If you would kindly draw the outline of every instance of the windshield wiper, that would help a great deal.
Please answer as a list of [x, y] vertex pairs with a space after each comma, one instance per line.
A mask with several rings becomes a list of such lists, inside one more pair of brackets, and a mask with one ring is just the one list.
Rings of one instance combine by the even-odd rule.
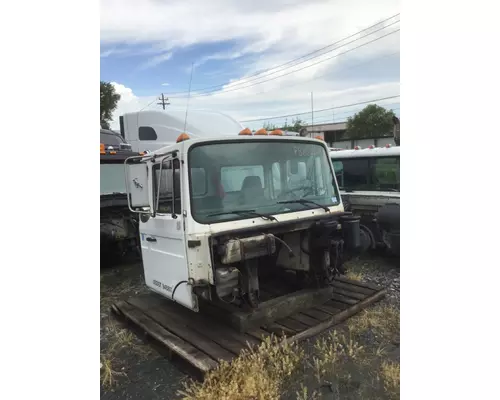
[[266, 220], [274, 221], [278, 221], [275, 217], [271, 215], [263, 214], [259, 213], [254, 210], [233, 210], [229, 211], [225, 211], [206, 215], [208, 216], [206, 217], [212, 217], [224, 215], [229, 214], [234, 214], [238, 215], [243, 214], [252, 214], [256, 216], [260, 217]]
[[327, 213], [328, 212], [331, 210], [329, 208], [325, 206], [311, 200], [305, 199], [299, 199], [295, 200], [290, 200], [282, 201], [278, 201], [277, 204], [289, 204], [296, 203], [304, 205], [311, 204], [312, 204], [324, 209]]

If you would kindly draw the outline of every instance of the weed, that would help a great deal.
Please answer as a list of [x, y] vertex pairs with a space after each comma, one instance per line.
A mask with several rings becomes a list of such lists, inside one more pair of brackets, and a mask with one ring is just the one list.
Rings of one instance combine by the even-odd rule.
[[400, 364], [398, 363], [388, 361], [384, 361], [381, 365], [380, 370], [380, 376], [383, 382], [384, 389], [388, 397], [392, 399], [396, 399], [399, 398], [400, 386]]
[[353, 336], [358, 338], [362, 335], [370, 331], [377, 336], [385, 341], [393, 341], [394, 339], [399, 337], [399, 320], [400, 316], [399, 309], [393, 306], [381, 304], [362, 311], [357, 315], [350, 319], [347, 324], [349, 331]]
[[272, 336], [263, 342], [255, 349], [246, 349], [235, 359], [230, 363], [222, 361], [217, 368], [209, 372], [202, 383], [190, 381], [184, 385], [184, 389], [178, 393], [186, 400], [207, 400], [211, 399], [228, 400], [246, 400], [250, 399], [269, 400], [278, 399], [288, 383], [292, 381], [294, 374], [298, 369], [304, 356], [304, 351], [295, 344], [290, 344], [285, 341], [281, 342]]
[[318, 393], [315, 389], [310, 393], [309, 394], [309, 389], [302, 383], [300, 384], [300, 388], [301, 389], [296, 392], [296, 400], [317, 400], [320, 398]]
[[362, 272], [352, 271], [347, 271], [346, 274], [346, 278], [355, 281], [360, 281], [364, 278], [364, 274]]
[[115, 383], [115, 377], [120, 376], [124, 376], [127, 375], [123, 372], [114, 371], [112, 363], [112, 359], [108, 358], [104, 355], [101, 355], [101, 381], [104, 387], [112, 387]]

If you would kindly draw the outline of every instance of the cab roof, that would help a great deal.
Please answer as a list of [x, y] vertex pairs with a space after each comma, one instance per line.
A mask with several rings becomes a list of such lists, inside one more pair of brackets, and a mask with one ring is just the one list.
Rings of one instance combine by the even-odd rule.
[[354, 149], [346, 150], [330, 151], [330, 157], [333, 159], [359, 158], [375, 157], [392, 156], [400, 156], [400, 146], [396, 146], [392, 147], [370, 148], [356, 150]]

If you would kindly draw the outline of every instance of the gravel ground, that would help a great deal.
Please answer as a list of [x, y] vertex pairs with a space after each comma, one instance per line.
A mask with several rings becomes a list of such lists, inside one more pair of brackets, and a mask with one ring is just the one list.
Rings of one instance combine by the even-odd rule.
[[[142, 267], [140, 262], [101, 269], [101, 399], [111, 400], [134, 399], [177, 399], [176, 393], [187, 376], [167, 360], [148, 344], [142, 341], [116, 321], [110, 313], [109, 307], [114, 301], [148, 291], [144, 284]], [[357, 276], [360, 280], [376, 284], [388, 288], [388, 296], [379, 303], [395, 307], [399, 310], [400, 298], [399, 259], [392, 259], [380, 256], [364, 256], [349, 261], [347, 265], [349, 273]], [[399, 334], [386, 344], [388, 359], [399, 362]], [[362, 345], [368, 347], [380, 346], [381, 341], [368, 331], [363, 337]], [[308, 355], [312, 353], [312, 342], [304, 343]], [[338, 398], [327, 391], [322, 394], [320, 398]], [[341, 330], [348, 326], [344, 323], [334, 329]], [[341, 398], [352, 398], [344, 394], [340, 394]], [[318, 386], [311, 382], [308, 386]], [[107, 379], [111, 375], [111, 382]]]

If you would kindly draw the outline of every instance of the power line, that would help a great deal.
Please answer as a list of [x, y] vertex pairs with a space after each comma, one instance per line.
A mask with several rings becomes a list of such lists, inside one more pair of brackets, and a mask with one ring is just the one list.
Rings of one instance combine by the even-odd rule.
[[[315, 121], [315, 125], [330, 124], [334, 124], [345, 123], [347, 119], [343, 118], [343, 120], [332, 122], [332, 118], [331, 117], [325, 118], [327, 117], [317, 120], [315, 117], [314, 123]], [[387, 105], [381, 105], [388, 110], [392, 111], [396, 111], [400, 109], [400, 107], [387, 107]], [[354, 114], [362, 110], [353, 110], [342, 114]], [[309, 121], [305, 121], [303, 122], [307, 122]]]
[[[230, 92], [239, 90], [254, 86], [274, 80], [311, 67], [318, 64], [340, 56], [346, 54], [359, 48], [365, 46], [374, 42], [382, 39], [399, 31], [401, 29], [397, 29], [389, 33], [365, 43], [364, 43], [346, 51], [316, 62], [312, 64], [303, 67], [269, 79], [251, 84], [246, 86], [238, 87], [222, 91], [216, 91], [204, 93], [197, 95], [193, 95], [190, 97], [204, 97], [210, 95], [217, 95], [224, 94]], [[178, 97], [174, 96], [170, 96], [173, 98], [185, 98], [185, 96], [180, 96]]]
[[[284, 86], [280, 86], [277, 88], [269, 90], [260, 91], [256, 93], [252, 93], [247, 96], [254, 96], [263, 94], [271, 92], [275, 90], [281, 90], [284, 88], [288, 88], [297, 86], [302, 85], [307, 82], [310, 82], [315, 80], [327, 76], [332, 72], [328, 72], [320, 75], [314, 76], [310, 79], [290, 84]], [[370, 60], [355, 64], [345, 66], [351, 71], [356, 68], [360, 66], [372, 63], [377, 60], [393, 56], [400, 53], [399, 51], [392, 53]]]
[[[366, 104], [400, 97], [400, 95], [393, 96], [366, 101], [355, 103], [344, 105], [328, 108], [317, 110], [314, 112], [332, 111], [331, 110], [350, 107], [353, 106]], [[278, 116], [267, 117], [240, 121], [241, 122], [252, 122], [268, 120], [274, 119], [285, 118], [301, 115], [310, 114], [310, 110], [305, 112], [303, 112]]]
[[[340, 46], [303, 61], [296, 63], [298, 61], [336, 45], [344, 41], [360, 34], [399, 15], [399, 13], [371, 26], [326, 46], [302, 56], [275, 67], [270, 68], [253, 74], [235, 81], [234, 85], [244, 84], [267, 76], [274, 75], [274, 74], [319, 57], [329, 53], [356, 41], [373, 34], [379, 31], [387, 28], [399, 22], [399, 20], [351, 41]], [[201, 92], [202, 94], [207, 90], [212, 91], [212, 89], [220, 88], [228, 83], [223, 83], [221, 84], [215, 85], [199, 89], [197, 92]], [[170, 97], [180, 97], [171, 95], [178, 95], [187, 94], [187, 92], [176, 92], [170, 93]], [[279, 69], [295, 62], [295, 64], [280, 70]], [[274, 70], [278, 70], [267, 74], [266, 73]]]
[[[260, 70], [251, 75], [244, 78], [240, 78], [239, 80], [247, 79], [254, 76], [259, 75], [268, 71], [282, 67], [299, 60], [319, 52], [337, 44], [341, 42], [366, 31], [374, 27], [390, 20], [400, 15], [400, 12], [394, 15], [368, 27], [360, 31], [342, 39], [318, 49], [297, 58], [280, 65], [266, 69]], [[227, 75], [227, 72], [220, 74], [216, 74], [216, 76], [221, 75]], [[174, 94], [181, 94], [187, 92], [175, 92]], [[219, 85], [214, 85], [213, 87], [223, 86], [223, 84]], [[210, 88], [212, 87], [204, 88], [198, 89], [201, 90]]]
[[157, 98], [156, 98], [153, 100], [148, 104], [139, 110], [139, 112], [142, 111], [150, 106], [155, 102], [157, 101]]

